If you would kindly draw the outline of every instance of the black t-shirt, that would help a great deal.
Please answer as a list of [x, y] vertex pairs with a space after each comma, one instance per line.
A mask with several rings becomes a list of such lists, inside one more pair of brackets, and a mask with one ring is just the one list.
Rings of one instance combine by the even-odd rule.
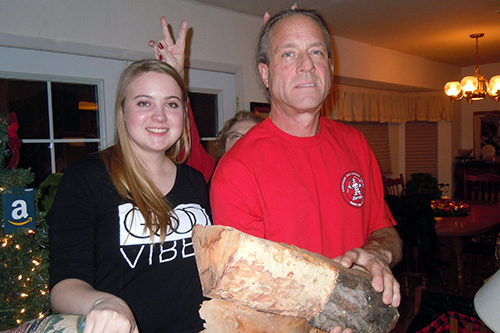
[[48, 216], [50, 244], [50, 288], [62, 280], [70, 278], [80, 279], [89, 283], [97, 290], [108, 292], [121, 298], [127, 303], [134, 313], [140, 332], [200, 332], [203, 328], [203, 322], [198, 313], [203, 297], [191, 239], [192, 227], [196, 224], [206, 225], [211, 224], [208, 196], [205, 180], [200, 172], [186, 165], [178, 165], [175, 183], [167, 198], [174, 209], [180, 226], [161, 244], [158, 238], [151, 242], [149, 232], [144, 230], [142, 215], [131, 203], [126, 202], [119, 196], [101, 159], [95, 155], [72, 164], [66, 169], [53, 205]]

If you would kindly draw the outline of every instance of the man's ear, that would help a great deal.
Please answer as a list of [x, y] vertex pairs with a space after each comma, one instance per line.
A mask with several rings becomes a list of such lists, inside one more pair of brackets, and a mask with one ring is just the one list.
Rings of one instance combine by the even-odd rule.
[[267, 65], [263, 63], [259, 63], [258, 67], [261, 77], [262, 81], [266, 87], [267, 88], [269, 88], [268, 83], [268, 73], [269, 73], [268, 69], [268, 65]]

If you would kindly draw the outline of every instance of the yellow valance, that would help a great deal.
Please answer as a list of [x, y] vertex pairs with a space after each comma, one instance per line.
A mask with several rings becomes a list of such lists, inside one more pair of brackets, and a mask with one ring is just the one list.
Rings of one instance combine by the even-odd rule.
[[341, 85], [335, 85], [331, 93], [328, 97], [323, 107], [323, 115], [336, 120], [361, 122], [362, 121], [378, 122], [403, 123], [410, 121], [422, 121], [437, 122], [443, 120], [453, 120], [453, 106], [449, 99], [443, 93], [439, 92], [408, 93], [384, 90], [357, 87]]

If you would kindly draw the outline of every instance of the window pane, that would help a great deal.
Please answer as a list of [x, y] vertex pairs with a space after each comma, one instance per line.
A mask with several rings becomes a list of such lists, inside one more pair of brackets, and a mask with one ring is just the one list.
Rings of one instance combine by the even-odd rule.
[[47, 88], [46, 82], [36, 81], [30, 81], [6, 79], [0, 79], [0, 110], [4, 113], [15, 112], [19, 123], [18, 136], [22, 139], [49, 139], [48, 111]]
[[200, 137], [215, 137], [217, 134], [218, 110], [218, 103], [217, 94], [201, 93], [193, 92], [189, 92], [189, 97], [195, 121]]
[[98, 143], [85, 143], [59, 143], [55, 145], [56, 149], [55, 151], [56, 157], [56, 172], [64, 172], [67, 165], [73, 162], [98, 151]]
[[58, 139], [75, 138], [97, 138], [99, 135], [97, 109], [97, 85], [58, 83], [52, 83], [52, 99], [54, 130], [54, 138]]
[[20, 158], [17, 167], [20, 168], [26, 169], [30, 168], [35, 175], [34, 183], [33, 183], [28, 186], [37, 187], [51, 172], [51, 164], [49, 144], [47, 143], [22, 143], [20, 150]]

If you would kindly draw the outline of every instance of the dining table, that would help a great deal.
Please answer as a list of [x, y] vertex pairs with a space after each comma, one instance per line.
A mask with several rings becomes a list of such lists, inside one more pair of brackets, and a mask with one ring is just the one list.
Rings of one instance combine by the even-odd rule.
[[491, 203], [470, 203], [470, 215], [464, 216], [436, 217], [435, 229], [438, 237], [451, 238], [452, 250], [456, 259], [456, 280], [458, 292], [461, 296], [464, 291], [464, 241], [468, 238], [496, 230], [500, 230], [500, 202], [495, 202]]

